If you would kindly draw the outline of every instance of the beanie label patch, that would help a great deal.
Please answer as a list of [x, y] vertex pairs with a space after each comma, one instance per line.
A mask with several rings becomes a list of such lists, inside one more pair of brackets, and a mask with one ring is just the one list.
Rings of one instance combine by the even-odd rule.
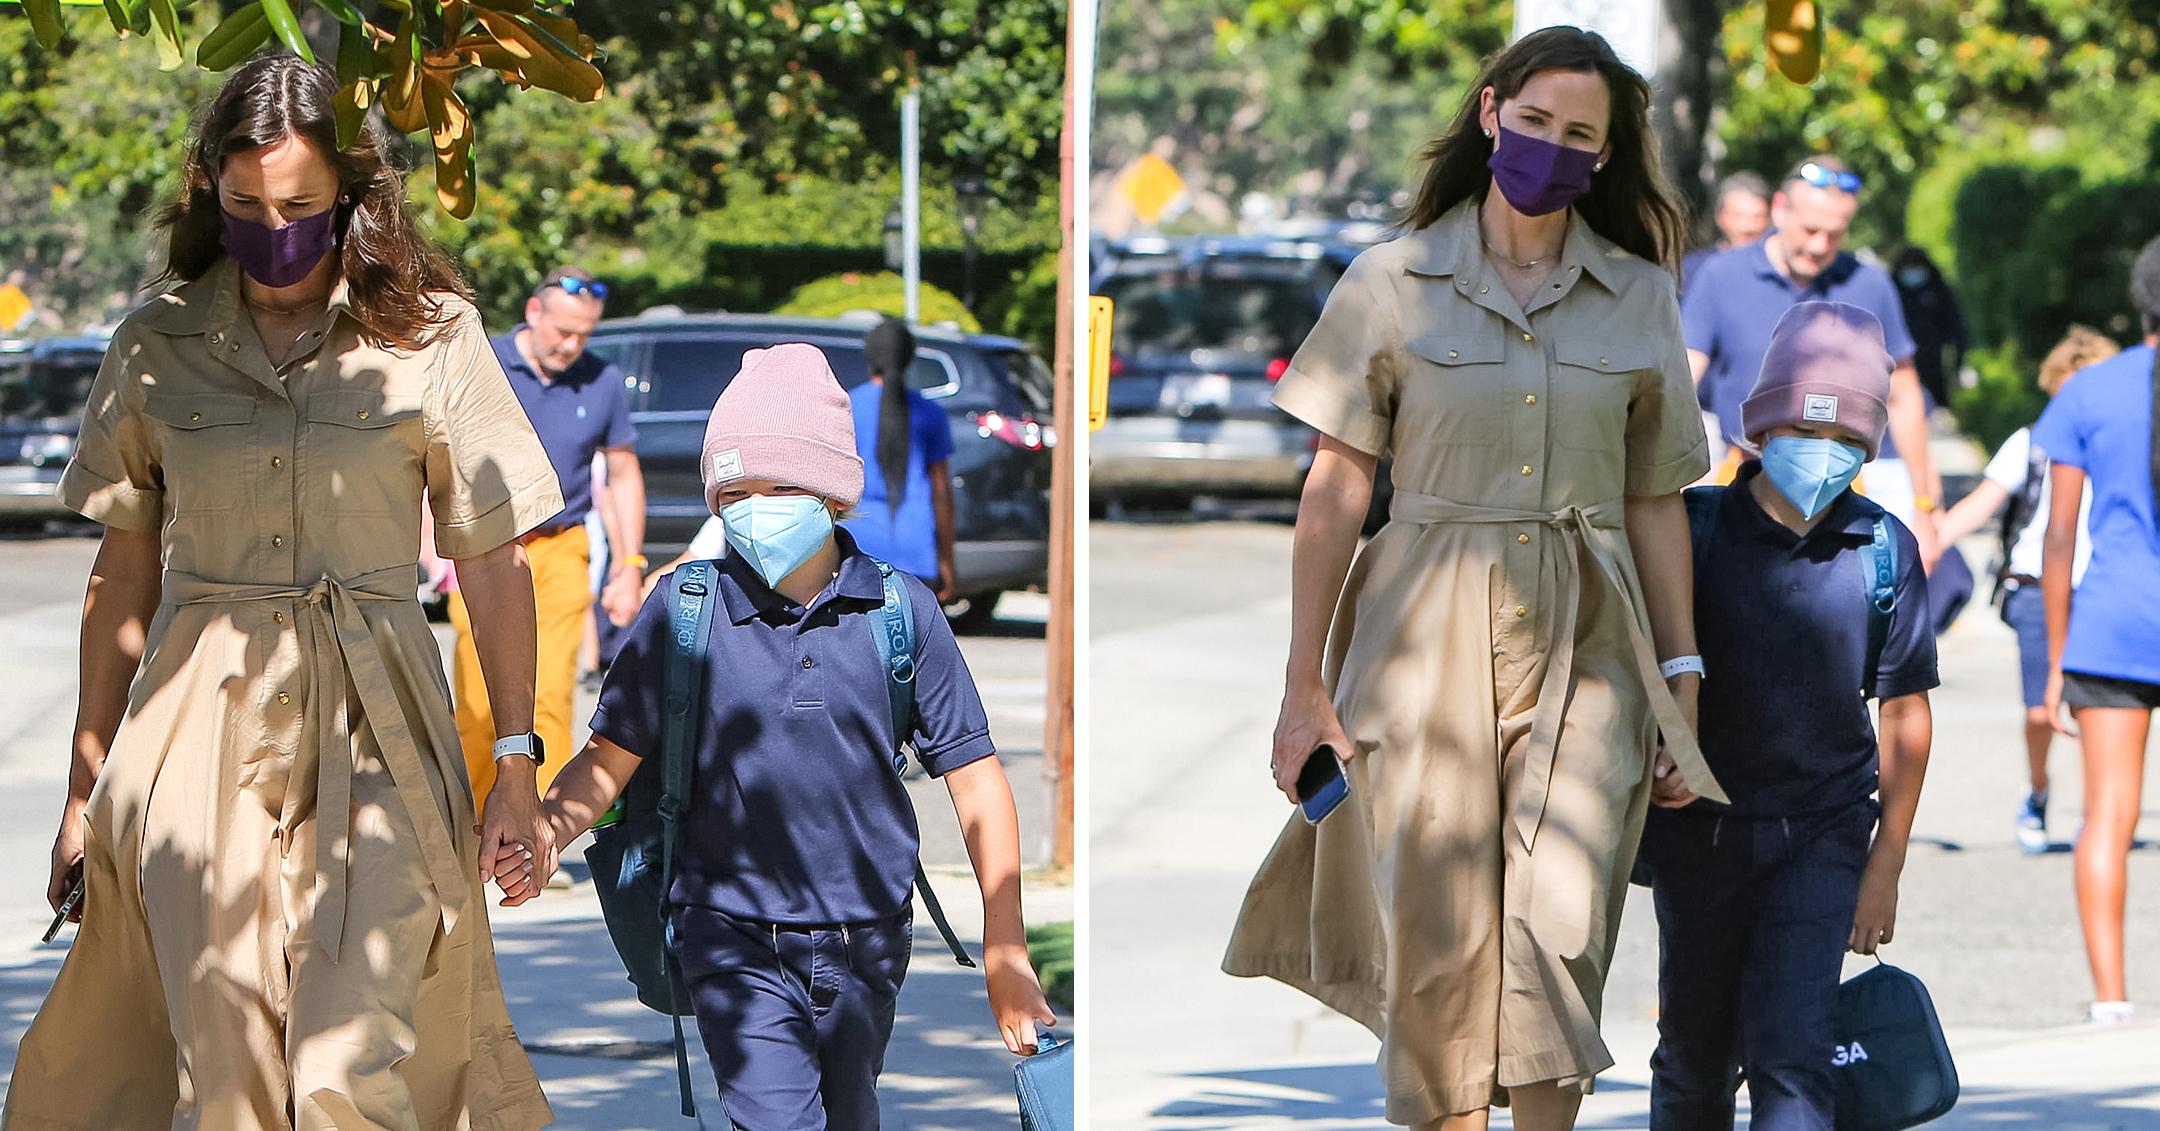
[[1803, 407], [1803, 417], [1806, 421], [1835, 423], [1838, 419], [1838, 397], [1833, 395], [1810, 394], [1805, 396]]
[[744, 465], [742, 455], [739, 449], [731, 449], [713, 454], [712, 460], [712, 470], [715, 481], [721, 483], [730, 482], [744, 478]]

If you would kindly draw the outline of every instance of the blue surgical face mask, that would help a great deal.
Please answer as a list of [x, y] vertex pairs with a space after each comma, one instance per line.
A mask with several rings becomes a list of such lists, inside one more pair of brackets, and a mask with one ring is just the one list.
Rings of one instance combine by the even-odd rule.
[[1898, 280], [1907, 289], [1917, 290], [1925, 286], [1930, 280], [1930, 272], [1924, 267], [1911, 267], [1902, 269], [1898, 273]]
[[1781, 435], [1764, 445], [1761, 461], [1764, 473], [1778, 490], [1808, 519], [1813, 519], [1847, 489], [1860, 473], [1866, 457], [1860, 449], [1836, 440]]
[[824, 499], [811, 495], [757, 495], [722, 506], [720, 513], [727, 543], [773, 588], [818, 553], [833, 533], [835, 523]]

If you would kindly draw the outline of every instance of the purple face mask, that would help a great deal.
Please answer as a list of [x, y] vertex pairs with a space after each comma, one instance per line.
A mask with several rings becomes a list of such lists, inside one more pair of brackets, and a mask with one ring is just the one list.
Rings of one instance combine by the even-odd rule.
[[1541, 216], [1564, 209], [1589, 190], [1599, 154], [1564, 146], [1512, 131], [1503, 126], [1499, 131], [1501, 138], [1488, 162], [1493, 179], [1509, 204], [1525, 216]]
[[335, 207], [275, 229], [254, 221], [238, 217], [221, 208], [223, 247], [248, 275], [267, 287], [286, 287], [302, 281], [334, 246]]

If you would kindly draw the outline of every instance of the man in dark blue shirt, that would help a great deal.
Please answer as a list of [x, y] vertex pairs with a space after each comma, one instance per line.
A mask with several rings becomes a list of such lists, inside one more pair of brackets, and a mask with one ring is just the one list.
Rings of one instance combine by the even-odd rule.
[[[608, 474], [609, 529], [619, 540], [601, 602], [614, 623], [627, 624], [640, 605], [643, 577], [644, 493], [623, 375], [617, 367], [585, 349], [601, 315], [607, 287], [579, 268], [565, 267], [549, 273], [526, 303], [525, 322], [492, 340], [493, 349], [554, 467], [565, 501], [564, 509], [522, 538], [536, 601], [537, 645], [535, 728], [551, 758], [544, 758], [536, 783], [543, 794], [570, 753], [578, 652], [593, 602], [590, 541], [584, 521], [596, 502], [592, 471], [596, 453], [604, 452]], [[476, 796], [485, 797], [496, 775], [492, 748], [497, 736], [463, 600], [452, 592], [449, 612], [458, 637], [453, 661], [454, 696], [460, 739]]]
[[[1698, 488], [1688, 507], [1696, 548], [1695, 622], [1703, 675], [1698, 731], [1703, 757], [1730, 797], [1729, 806], [1700, 800], [1678, 809], [1665, 793], [1645, 825], [1640, 855], [1651, 880], [1660, 936], [1660, 1042], [1652, 1061], [1652, 1131], [1701, 1131], [1732, 1126], [1736, 1070], [1744, 1069], [1752, 1100], [1751, 1127], [1766, 1131], [1826, 1131], [1834, 1126], [1831, 1013], [1845, 949], [1870, 954], [1893, 935], [1899, 881], [1932, 734], [1927, 692], [1939, 683], [1925, 577], [1911, 533], [1849, 486], [1882, 442], [1892, 364], [1878, 321], [1854, 305], [1809, 302], [1787, 311], [1765, 352], [1761, 378], [1741, 407], [1745, 436], [1763, 455], [1744, 464], [1730, 488]], [[1886, 623], [1874, 606], [1886, 574], [1892, 596]], [[1881, 699], [1881, 740], [1869, 720], [1868, 694]]]
[[1804, 300], [1848, 303], [1869, 311], [1883, 327], [1886, 345], [1897, 366], [1891, 377], [1889, 434], [1882, 454], [1868, 470], [1863, 485], [1867, 494], [1907, 525], [1926, 549], [1933, 550], [1933, 516], [1941, 488], [1928, 454], [1926, 403], [1914, 362], [1915, 350], [1895, 284], [1885, 271], [1861, 262], [1843, 247], [1859, 205], [1860, 178], [1836, 157], [1818, 156], [1801, 163], [1788, 175], [1771, 201], [1772, 230], [1761, 242], [1733, 249], [1701, 264], [1688, 282], [1682, 303], [1683, 332], [1701, 403], [1720, 422], [1712, 437], [1727, 444], [1728, 457], [1714, 474], [1714, 482], [1729, 482], [1743, 442], [1740, 407], [1755, 382], [1773, 328], [1789, 308]]

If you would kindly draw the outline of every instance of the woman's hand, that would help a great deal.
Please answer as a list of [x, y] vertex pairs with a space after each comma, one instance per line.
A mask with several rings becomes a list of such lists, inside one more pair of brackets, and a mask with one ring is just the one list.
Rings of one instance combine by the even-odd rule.
[[[72, 886], [70, 872], [84, 857], [85, 831], [84, 804], [71, 799], [65, 807], [52, 852], [50, 876], [48, 886], [48, 903], [57, 914], [62, 905]], [[67, 917], [70, 922], [81, 923], [82, 910], [79, 904]]]
[[[1662, 808], [1682, 808], [1697, 800], [1667, 749], [1662, 735], [1654, 767], [1652, 803]], [[1671, 677], [1667, 682], [1686, 724], [1691, 732], [1699, 734], [1699, 699], [1700, 677], [1691, 671]]]
[[1045, 997], [1024, 945], [987, 946], [985, 956], [985, 979], [991, 1008], [1008, 1051], [1017, 1056], [1034, 1055], [1037, 1050], [1036, 1023], [1054, 1027], [1056, 1018]]
[[535, 859], [530, 849], [521, 844], [506, 842], [499, 847], [492, 873], [495, 881], [505, 897], [499, 902], [502, 907], [515, 907], [538, 896], [546, 879], [535, 875]]
[[2070, 714], [2062, 702], [2064, 677], [2061, 667], [2051, 668], [2045, 688], [2044, 701], [2047, 720], [2057, 733], [2072, 737], [2077, 737], [2077, 730]]
[[1278, 788], [1293, 805], [1298, 803], [1297, 782], [1305, 761], [1322, 745], [1331, 746], [1345, 764], [1357, 755], [1340, 723], [1337, 711], [1323, 688], [1312, 686], [1286, 692], [1274, 736], [1271, 757], [1271, 768]]
[[[476, 830], [482, 838], [480, 861], [482, 883], [503, 877], [496, 869], [514, 853], [521, 854], [528, 880], [532, 860], [552, 861], [555, 847], [552, 831], [543, 817], [534, 776], [537, 767], [514, 753], [498, 760], [499, 776], [485, 803], [485, 823]], [[511, 906], [537, 895], [537, 888], [513, 900], [506, 898], [502, 905]], [[507, 883], [504, 888], [506, 897], [514, 895]]]

